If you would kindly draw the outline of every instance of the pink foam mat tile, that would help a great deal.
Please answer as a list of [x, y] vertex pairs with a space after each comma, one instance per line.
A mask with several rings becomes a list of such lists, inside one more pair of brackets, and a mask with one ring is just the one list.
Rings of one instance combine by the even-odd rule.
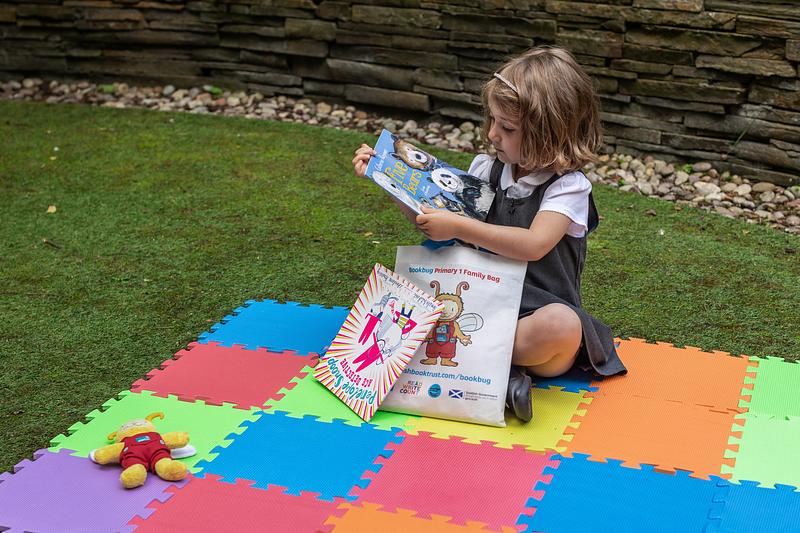
[[163, 502], [170, 498], [167, 488], [184, 484], [164, 481], [151, 473], [143, 486], [132, 490], [125, 489], [120, 485], [119, 476], [121, 471], [119, 467], [97, 465], [87, 458], [71, 456], [72, 450], [62, 449], [58, 453], [42, 450], [36, 453], [33, 460], [24, 460], [15, 467], [15, 473], [0, 474], [0, 531], [8, 529], [12, 532], [61, 533], [89, 533], [111, 531], [132, 531], [134, 527], [126, 525], [135, 516], [149, 516], [153, 511], [146, 506], [154, 500]]
[[173, 496], [165, 503], [154, 501], [149, 507], [154, 511], [148, 518], [136, 517], [129, 524], [136, 527], [136, 533], [144, 533], [190, 531], [196, 533], [300, 532], [316, 532], [329, 530], [332, 526], [325, 524], [329, 517], [339, 514], [336, 509], [345, 500], [319, 501], [316, 494], [303, 492], [298, 495], [286, 494], [283, 487], [271, 485], [266, 489], [254, 488], [251, 481], [237, 479], [235, 483], [222, 482], [219, 476], [209, 474], [202, 478], [191, 477], [185, 486], [166, 489]]
[[151, 391], [156, 396], [174, 395], [185, 401], [202, 400], [206, 403], [218, 405], [228, 403], [243, 409], [263, 406], [267, 401], [276, 399], [280, 390], [288, 385], [292, 378], [302, 375], [303, 368], [307, 365], [313, 367], [318, 359], [315, 354], [300, 356], [293, 352], [275, 352], [262, 348], [251, 350], [235, 345], [227, 348], [216, 343], [191, 343], [188, 348], [175, 354], [175, 358], [165, 361], [159, 369], [152, 370], [145, 379], [138, 380], [131, 387], [132, 392]]
[[469, 524], [482, 523], [492, 530], [507, 528], [517, 529], [517, 519], [522, 514], [530, 514], [532, 510], [525, 505], [535, 493], [534, 488], [538, 481], [549, 481], [550, 475], [543, 475], [544, 467], [556, 465], [551, 453], [539, 453], [526, 450], [521, 446], [498, 448], [487, 442], [477, 445], [466, 443], [456, 438], [446, 439], [433, 438], [429, 433], [420, 432], [417, 436], [408, 435], [390, 457], [377, 459], [377, 472], [367, 471], [365, 487], [352, 490], [360, 501], [380, 505], [387, 511], [398, 509], [414, 510], [420, 517], [449, 517], [452, 524]]

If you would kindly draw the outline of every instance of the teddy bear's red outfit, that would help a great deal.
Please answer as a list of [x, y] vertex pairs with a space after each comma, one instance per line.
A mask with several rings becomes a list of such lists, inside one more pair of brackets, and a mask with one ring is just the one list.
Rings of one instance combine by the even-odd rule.
[[170, 451], [158, 432], [149, 432], [134, 435], [123, 439], [124, 448], [120, 455], [120, 465], [125, 469], [136, 464], [141, 464], [149, 471], [154, 471], [156, 462], [164, 458], [171, 458]]

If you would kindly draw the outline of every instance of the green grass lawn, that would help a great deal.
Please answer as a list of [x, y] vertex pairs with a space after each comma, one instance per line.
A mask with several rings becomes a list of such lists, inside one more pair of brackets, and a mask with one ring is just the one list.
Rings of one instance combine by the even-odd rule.
[[[316, 127], [241, 119], [74, 106], [0, 102], [0, 321], [0, 471], [5, 471], [166, 359], [247, 299], [273, 299], [350, 306], [375, 261], [393, 267], [395, 246], [422, 241], [384, 193], [368, 181], [354, 178], [350, 161], [357, 144], [374, 140], [371, 135]], [[694, 210], [596, 185], [596, 200], [604, 220], [591, 238], [583, 288], [586, 308], [612, 326], [614, 333], [737, 353], [797, 359], [800, 354], [797, 311], [800, 300], [800, 242], [797, 237]], [[437, 151], [455, 165], [468, 166], [471, 155]]]

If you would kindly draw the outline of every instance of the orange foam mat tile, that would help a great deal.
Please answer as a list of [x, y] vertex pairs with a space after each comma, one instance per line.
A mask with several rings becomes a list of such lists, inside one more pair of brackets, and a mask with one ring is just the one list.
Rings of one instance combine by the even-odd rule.
[[[374, 533], [379, 531], [383, 533], [485, 533], [499, 530], [488, 530], [483, 523], [478, 522], [459, 525], [449, 523], [450, 518], [445, 516], [433, 515], [429, 518], [421, 518], [416, 516], [416, 512], [412, 510], [398, 509], [394, 512], [381, 511], [381, 506], [367, 502], [361, 502], [356, 504], [345, 503], [337, 507], [339, 511], [347, 509], [341, 516], [330, 516], [326, 522], [327, 525], [333, 525], [332, 533]], [[507, 526], [498, 531], [501, 533], [515, 533], [519, 528]]]
[[720, 410], [661, 399], [590, 393], [593, 397], [584, 415], [574, 417], [575, 427], [568, 428], [565, 433], [572, 434], [572, 440], [560, 443], [567, 448], [565, 454], [578, 453], [588, 454], [592, 460], [616, 459], [624, 461], [622, 465], [635, 467], [641, 464], [652, 464], [659, 470], [673, 472], [677, 469], [693, 472], [694, 477], [706, 478], [710, 475], [720, 475], [722, 465], [733, 466], [734, 459], [725, 458], [726, 452], [736, 447], [728, 442], [731, 436], [741, 436], [742, 421], [735, 419], [735, 410]]
[[641, 339], [633, 338], [621, 341], [617, 350], [629, 373], [593, 382], [592, 386], [598, 387], [598, 393], [645, 397], [676, 401], [694, 405], [743, 411], [738, 405], [744, 389], [752, 389], [752, 384], [745, 384], [746, 376], [755, 377], [756, 365], [745, 356], [732, 356], [724, 352], [704, 352], [694, 347], [679, 348], [667, 343], [648, 343]]

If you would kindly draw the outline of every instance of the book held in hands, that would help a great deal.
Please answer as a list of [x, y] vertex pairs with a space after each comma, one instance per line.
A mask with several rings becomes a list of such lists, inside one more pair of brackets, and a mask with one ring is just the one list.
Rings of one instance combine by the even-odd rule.
[[376, 154], [370, 158], [366, 171], [366, 176], [418, 214], [422, 214], [421, 205], [436, 209], [445, 209], [458, 214], [483, 221], [486, 217], [495, 195], [490, 183], [452, 166], [384, 129], [381, 133], [375, 146]]

